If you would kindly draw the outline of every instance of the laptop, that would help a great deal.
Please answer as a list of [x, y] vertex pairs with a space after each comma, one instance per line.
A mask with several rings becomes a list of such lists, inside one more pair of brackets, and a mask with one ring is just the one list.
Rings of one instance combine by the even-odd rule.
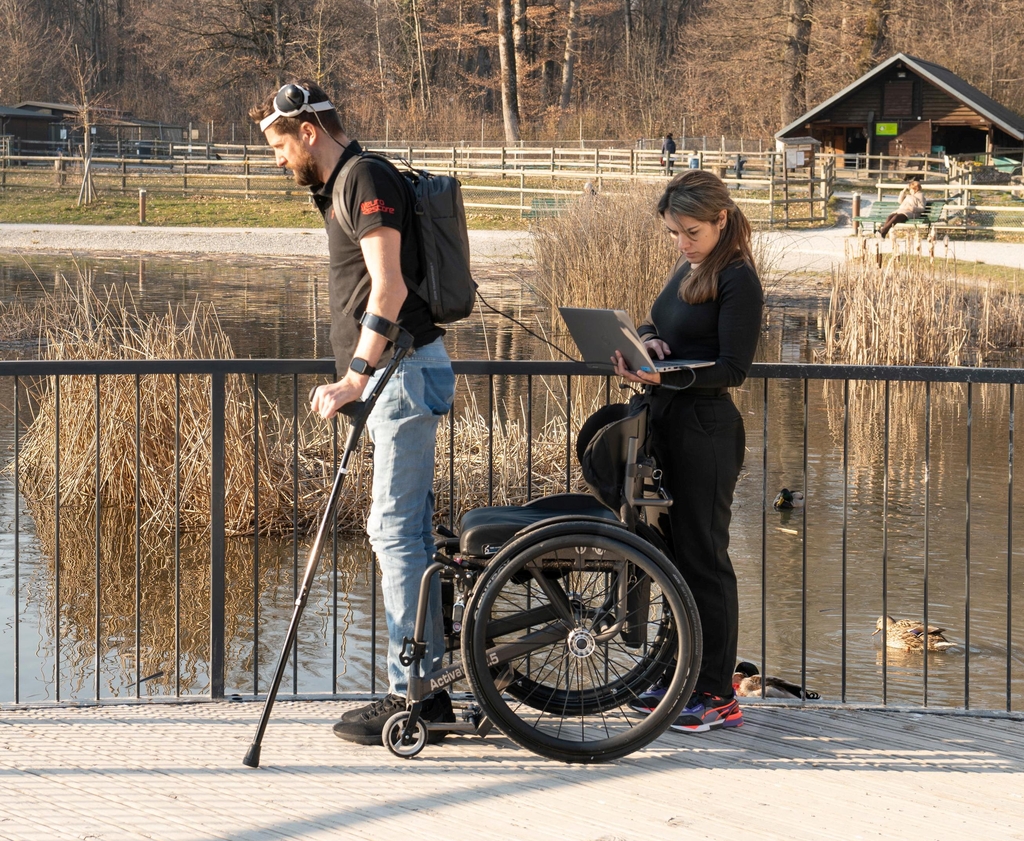
[[714, 361], [674, 359], [657, 360], [651, 357], [636, 330], [629, 315], [625, 311], [606, 309], [559, 307], [559, 311], [584, 360], [589, 367], [610, 371], [614, 367], [611, 360], [616, 350], [620, 351], [630, 370], [663, 373], [712, 366]]

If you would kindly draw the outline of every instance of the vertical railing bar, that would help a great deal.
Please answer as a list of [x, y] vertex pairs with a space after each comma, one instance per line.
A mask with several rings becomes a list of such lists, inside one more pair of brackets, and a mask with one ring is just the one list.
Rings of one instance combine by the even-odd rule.
[[[298, 446], [299, 433], [298, 418], [298, 374], [292, 374], [292, 424], [293, 430], [292, 463], [293, 480], [292, 484], [293, 496], [292, 516], [293, 604], [298, 597], [299, 583], [299, 535], [298, 531], [299, 505], [299, 479]], [[297, 634], [293, 644], [292, 657], [292, 688], [293, 694], [298, 694], [298, 661], [299, 657], [298, 642]]]
[[14, 634], [14, 704], [20, 703], [20, 447], [19, 376], [14, 376], [14, 385], [14, 517], [14, 614], [13, 618]]
[[260, 480], [259, 439], [260, 415], [259, 374], [254, 372], [252, 397], [253, 413], [253, 639], [252, 660], [253, 696], [257, 696], [259, 689], [259, 654], [260, 600], [259, 575], [260, 558], [259, 554], [260, 506], [259, 492]]
[[141, 429], [141, 379], [139, 374], [134, 374], [135, 416], [135, 483], [134, 498], [135, 520], [134, 528], [135, 550], [135, 693], [136, 700], [141, 697], [141, 591]]
[[969, 382], [967, 386], [966, 456], [965, 565], [964, 625], [965, 629], [964, 656], [964, 708], [970, 710], [970, 629], [971, 563], [971, 505], [972, 483], [972, 458], [973, 384]]
[[533, 408], [533, 375], [527, 375], [527, 426], [526, 430], [527, 446], [526, 477], [527, 502], [532, 500], [533, 478], [533, 449], [532, 430]]
[[566, 429], [565, 492], [571, 492], [572, 442], [571, 414], [572, 410], [572, 375], [566, 375]]
[[888, 552], [888, 523], [889, 477], [891, 415], [890, 411], [891, 395], [891, 383], [886, 379], [884, 387], [883, 482], [882, 539], [882, 627], [881, 631], [882, 673], [882, 698], [883, 706], [887, 704], [887, 671], [888, 659], [887, 628], [886, 624], [888, 615], [887, 598]]
[[494, 474], [493, 441], [494, 427], [494, 375], [489, 373], [488, 378], [488, 507], [493, 506]]
[[844, 409], [843, 442], [843, 510], [841, 548], [842, 559], [841, 570], [841, 684], [841, 701], [846, 703], [848, 642], [847, 637], [848, 609], [848, 526], [849, 450], [849, 429], [850, 395], [849, 380], [844, 378], [843, 387]]
[[181, 692], [180, 668], [181, 658], [181, 387], [180, 374], [176, 373], [174, 378], [175, 388], [174, 470], [174, 514], [175, 518], [174, 531], [174, 626], [175, 651], [175, 696], [180, 698]]
[[925, 406], [924, 511], [923, 601], [923, 619], [925, 631], [925, 638], [923, 648], [923, 706], [928, 707], [928, 664], [929, 666], [927, 631], [929, 623], [929, 545], [930, 531], [929, 527], [930, 509], [930, 459], [931, 449], [930, 445], [931, 427], [931, 381], [926, 381], [925, 386], [926, 397]]
[[1007, 541], [1007, 564], [1006, 585], [1007, 591], [1006, 614], [1006, 696], [1005, 708], [1008, 713], [1012, 708], [1012, 671], [1013, 585], [1013, 517], [1014, 471], [1015, 401], [1015, 386], [1011, 382], [1009, 396], [1008, 462]]
[[[761, 536], [761, 613], [760, 666], [762, 674], [767, 674], [766, 656], [767, 652], [767, 589], [768, 585], [767, 570], [767, 519], [768, 475], [768, 445], [769, 429], [768, 424], [769, 412], [769, 380], [766, 376], [763, 381], [762, 428], [762, 508], [761, 519], [762, 523]], [[766, 681], [762, 681], [761, 698], [766, 697]]]
[[808, 448], [809, 426], [809, 380], [803, 379], [803, 407], [804, 411], [803, 424], [803, 484], [805, 499], [805, 504], [801, 509], [802, 518], [801, 585], [801, 686], [807, 686], [807, 506], [806, 502], [810, 496], [810, 489], [808, 483]]
[[60, 624], [61, 609], [60, 604], [61, 580], [60, 505], [60, 474], [61, 460], [60, 456], [61, 416], [60, 376], [56, 375], [54, 379], [55, 407], [55, 492], [54, 509], [55, 513], [54, 534], [54, 595], [55, 599], [54, 622], [54, 682], [55, 686], [54, 697], [57, 702], [61, 701], [60, 672], [61, 643]]
[[95, 653], [94, 699], [100, 701], [101, 691], [101, 575], [101, 429], [101, 396], [100, 375], [96, 373], [94, 390], [95, 404], [95, 434], [94, 438], [95, 450], [94, 460], [95, 468], [95, 496], [94, 523], [95, 543], [94, 566], [95, 590], [94, 602], [95, 606], [94, 625]]
[[223, 698], [225, 689], [225, 594], [226, 582], [225, 559], [225, 426], [226, 380], [224, 372], [212, 372], [211, 377], [211, 474], [210, 627], [210, 694], [213, 699]]

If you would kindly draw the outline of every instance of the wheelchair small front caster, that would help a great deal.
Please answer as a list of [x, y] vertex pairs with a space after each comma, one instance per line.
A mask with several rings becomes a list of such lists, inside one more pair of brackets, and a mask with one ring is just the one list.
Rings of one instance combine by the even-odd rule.
[[427, 743], [428, 732], [422, 720], [418, 721], [411, 733], [407, 732], [407, 723], [410, 716], [409, 711], [401, 711], [390, 717], [386, 723], [382, 733], [382, 741], [392, 754], [404, 758], [412, 758], [419, 754]]

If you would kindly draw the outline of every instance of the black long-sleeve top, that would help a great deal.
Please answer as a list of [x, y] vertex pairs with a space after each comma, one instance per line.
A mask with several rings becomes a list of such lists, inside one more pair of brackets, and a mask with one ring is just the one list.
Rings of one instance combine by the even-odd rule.
[[637, 330], [644, 340], [656, 337], [667, 343], [671, 351], [670, 358], [707, 360], [716, 362], [713, 366], [662, 374], [662, 383], [700, 388], [735, 387], [743, 382], [753, 361], [760, 333], [763, 304], [763, 291], [757, 273], [743, 261], [731, 264], [718, 277], [718, 297], [700, 304], [689, 304], [679, 297], [679, 285], [690, 270], [689, 262], [681, 260], [653, 304], [646, 318]]

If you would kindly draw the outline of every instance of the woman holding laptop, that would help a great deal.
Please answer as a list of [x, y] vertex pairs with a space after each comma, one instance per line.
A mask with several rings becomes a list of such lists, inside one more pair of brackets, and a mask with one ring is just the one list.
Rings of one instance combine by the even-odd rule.
[[[733, 693], [732, 680], [737, 654], [738, 616], [737, 582], [728, 551], [733, 492], [743, 462], [745, 434], [742, 418], [726, 389], [742, 384], [752, 363], [760, 334], [763, 294], [751, 250], [751, 227], [720, 178], [704, 170], [687, 170], [671, 180], [656, 208], [681, 256], [638, 331], [652, 359], [676, 358], [713, 361], [713, 365], [670, 373], [632, 371], [617, 350], [613, 360], [617, 374], [634, 383], [654, 386], [651, 399], [651, 426], [654, 455], [674, 502], [667, 512], [675, 561], [696, 599], [703, 630], [703, 658], [694, 694], [672, 729], [689, 733], [742, 725], [742, 715]], [[642, 712], [665, 690], [655, 685], [632, 706]]]

